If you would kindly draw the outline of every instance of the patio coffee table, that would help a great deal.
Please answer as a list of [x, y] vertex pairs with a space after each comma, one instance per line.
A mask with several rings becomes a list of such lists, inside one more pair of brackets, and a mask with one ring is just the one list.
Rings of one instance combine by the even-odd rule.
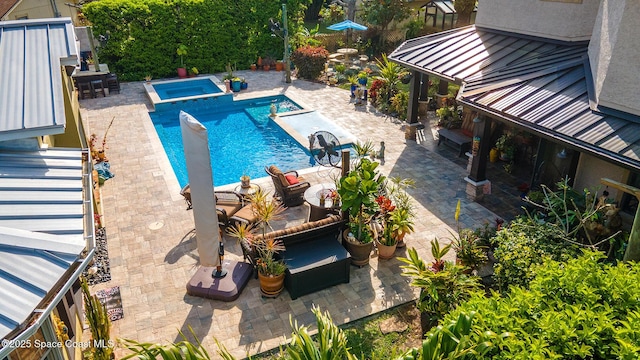
[[[308, 221], [314, 221], [326, 218], [329, 214], [339, 214], [339, 207], [335, 207], [332, 199], [329, 195], [337, 189], [334, 183], [320, 183], [322, 184], [317, 184], [310, 187], [304, 192], [303, 199], [309, 204], [310, 208], [309, 218]], [[324, 204], [321, 204], [321, 198], [324, 194]]]

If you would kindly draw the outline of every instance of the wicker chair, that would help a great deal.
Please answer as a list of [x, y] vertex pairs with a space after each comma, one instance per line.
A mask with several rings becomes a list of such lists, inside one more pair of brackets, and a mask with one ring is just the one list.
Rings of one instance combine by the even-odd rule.
[[274, 164], [269, 167], [265, 167], [265, 170], [272, 179], [277, 197], [278, 195], [285, 207], [292, 207], [302, 205], [304, 202], [303, 195], [306, 189], [310, 188], [310, 184], [295, 171], [281, 172]]
[[[216, 209], [219, 225], [223, 227], [227, 227], [233, 222], [244, 222], [251, 223], [255, 222], [255, 215], [253, 214], [252, 207], [250, 203], [245, 204], [241, 195], [232, 191], [215, 191], [216, 203]], [[190, 187], [188, 183], [180, 192], [187, 204], [187, 210], [192, 209]]]

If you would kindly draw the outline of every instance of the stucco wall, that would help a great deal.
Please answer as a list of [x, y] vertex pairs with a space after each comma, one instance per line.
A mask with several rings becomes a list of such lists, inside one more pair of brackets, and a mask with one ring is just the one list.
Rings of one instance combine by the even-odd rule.
[[536, 36], [569, 41], [582, 41], [590, 39], [598, 10], [600, 0], [582, 0], [582, 3], [575, 3], [535, 0], [480, 0], [478, 4], [478, 12], [475, 25], [501, 30]]
[[[5, 15], [6, 20], [16, 20], [26, 16], [30, 19], [51, 18], [55, 17], [55, 16], [52, 4], [50, 0], [22, 0], [13, 11]], [[65, 4], [73, 4], [77, 2], [74, 0], [54, 0], [58, 12], [60, 17], [70, 17], [75, 24], [77, 20], [77, 8]]]
[[[621, 182], [626, 183], [629, 175], [629, 171], [625, 169], [589, 155], [582, 153], [579, 162], [576, 173], [576, 178], [574, 184], [574, 189], [581, 191], [586, 188], [593, 192], [599, 189], [598, 195], [602, 195], [605, 186], [601, 184], [600, 179], [604, 177]], [[609, 197], [618, 201], [622, 195], [618, 190], [608, 187]]]
[[589, 55], [595, 90], [596, 99], [599, 105], [634, 114], [640, 115], [640, 102], [638, 102], [638, 92], [640, 81], [640, 0], [603, 0], [595, 25], [592, 39], [589, 45]]

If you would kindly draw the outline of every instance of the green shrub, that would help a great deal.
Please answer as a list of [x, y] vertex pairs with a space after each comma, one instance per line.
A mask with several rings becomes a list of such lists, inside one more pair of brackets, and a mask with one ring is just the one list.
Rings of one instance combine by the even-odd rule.
[[491, 242], [495, 246], [494, 255], [496, 262], [494, 266], [494, 279], [502, 291], [506, 291], [511, 286], [516, 285], [527, 286], [535, 275], [534, 266], [540, 264], [547, 258], [560, 261], [565, 261], [580, 254], [579, 247], [568, 242], [563, 232], [557, 227], [552, 224], [544, 223], [539, 223], [527, 218], [518, 218], [507, 227], [498, 232]]
[[465, 300], [475, 291], [479, 289], [479, 278], [465, 273], [464, 267], [442, 259], [451, 248], [450, 244], [441, 248], [436, 238], [431, 243], [432, 256], [434, 260], [429, 266], [418, 256], [417, 251], [413, 248], [408, 249], [408, 258], [397, 258], [408, 265], [401, 265], [403, 271], [402, 275], [411, 278], [411, 286], [420, 288], [420, 295], [417, 301], [417, 308], [426, 318], [428, 325], [422, 324], [425, 331]]
[[[174, 76], [180, 63], [180, 57], [176, 52], [178, 45], [183, 43], [188, 49], [188, 55], [184, 56], [184, 65], [188, 68], [196, 67], [203, 73], [221, 72], [229, 62], [245, 70], [260, 55], [267, 53], [283, 53], [283, 44], [280, 38], [272, 36], [268, 28], [269, 18], [278, 18], [281, 11], [280, 0], [248, 0], [231, 2], [223, 0], [102, 0], [83, 4], [82, 12], [91, 23], [95, 37], [103, 36], [106, 41], [100, 44], [98, 51], [101, 62], [105, 63], [123, 80], [142, 80], [146, 74], [157, 78]], [[290, 32], [297, 28], [306, 0], [287, 0]]]
[[329, 55], [328, 51], [322, 47], [309, 46], [305, 46], [295, 50], [291, 56], [291, 60], [295, 65], [298, 70], [298, 77], [303, 79], [314, 80], [320, 76], [324, 70], [324, 67]]
[[462, 314], [476, 313], [470, 334], [470, 344], [481, 344], [486, 334], [502, 334], [493, 340], [492, 349], [484, 358], [505, 359], [637, 359], [640, 347], [640, 263], [620, 263], [615, 266], [604, 263], [602, 253], [589, 250], [578, 258], [563, 262], [549, 260], [535, 269], [536, 274], [528, 289], [518, 286], [514, 287], [504, 296], [494, 293], [489, 299], [478, 293], [445, 317], [442, 323], [447, 324], [457, 319]]

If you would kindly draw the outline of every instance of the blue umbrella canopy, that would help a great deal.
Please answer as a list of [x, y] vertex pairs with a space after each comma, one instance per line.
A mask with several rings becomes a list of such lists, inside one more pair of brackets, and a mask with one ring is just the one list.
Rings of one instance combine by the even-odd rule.
[[329, 26], [326, 29], [338, 31], [351, 29], [358, 30], [367, 30], [367, 26], [362, 25], [357, 23], [350, 20], [346, 20]]

